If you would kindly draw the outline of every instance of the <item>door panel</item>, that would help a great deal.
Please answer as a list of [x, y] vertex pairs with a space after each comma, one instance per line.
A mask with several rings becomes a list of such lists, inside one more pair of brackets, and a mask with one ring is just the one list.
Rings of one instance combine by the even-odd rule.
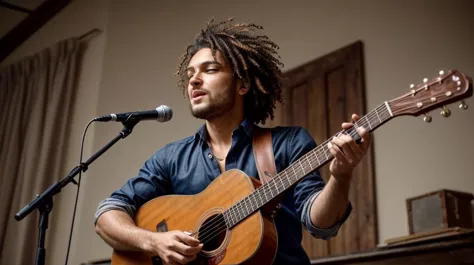
[[[275, 120], [267, 122], [266, 127], [279, 126], [301, 126], [307, 129], [319, 145], [340, 130], [342, 122], [350, 120], [352, 113], [365, 114], [365, 104], [363, 60], [363, 47], [361, 42], [357, 42], [320, 58], [288, 71], [284, 74], [286, 78], [283, 90], [284, 105], [278, 104], [275, 113]], [[377, 235], [375, 191], [373, 168], [373, 156], [370, 149], [368, 153], [354, 171], [349, 197], [353, 207], [351, 215], [339, 231], [338, 236], [328, 241], [315, 238], [305, 231], [302, 243], [310, 258], [314, 258], [331, 255], [339, 255], [369, 249], [376, 246]], [[319, 169], [323, 178], [326, 182], [329, 177], [329, 163]]]

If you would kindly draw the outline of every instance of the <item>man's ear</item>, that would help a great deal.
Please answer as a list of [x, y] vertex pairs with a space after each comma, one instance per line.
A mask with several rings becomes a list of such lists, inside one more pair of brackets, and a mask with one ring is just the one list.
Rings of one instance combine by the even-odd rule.
[[241, 95], [241, 96], [246, 94], [249, 90], [250, 85], [247, 79], [243, 78], [239, 78], [237, 81], [236, 86], [239, 87], [238, 90], [238, 94]]
[[241, 87], [239, 90], [239, 95], [244, 95], [250, 90], [246, 87]]

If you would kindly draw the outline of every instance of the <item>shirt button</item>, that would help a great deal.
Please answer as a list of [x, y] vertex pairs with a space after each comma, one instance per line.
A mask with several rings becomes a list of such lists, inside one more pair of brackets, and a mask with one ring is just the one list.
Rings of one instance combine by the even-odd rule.
[[210, 159], [214, 158], [213, 157], [213, 156], [210, 152], [208, 155], [209, 160]]

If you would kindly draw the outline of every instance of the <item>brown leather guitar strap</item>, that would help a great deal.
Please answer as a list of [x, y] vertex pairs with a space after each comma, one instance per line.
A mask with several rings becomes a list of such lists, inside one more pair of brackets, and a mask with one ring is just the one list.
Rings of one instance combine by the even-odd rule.
[[252, 143], [253, 147], [253, 151], [257, 169], [260, 179], [261, 183], [263, 184], [270, 180], [274, 176], [276, 175], [276, 169], [273, 150], [271, 133], [270, 129], [266, 128], [262, 128], [254, 125], [253, 132], [253, 141]]
[[[271, 133], [270, 129], [254, 126], [252, 143], [254, 156], [257, 169], [260, 179], [262, 185], [267, 182], [276, 175], [276, 169], [272, 141]], [[278, 196], [263, 208], [263, 213], [269, 216], [274, 219], [280, 208], [281, 195]]]

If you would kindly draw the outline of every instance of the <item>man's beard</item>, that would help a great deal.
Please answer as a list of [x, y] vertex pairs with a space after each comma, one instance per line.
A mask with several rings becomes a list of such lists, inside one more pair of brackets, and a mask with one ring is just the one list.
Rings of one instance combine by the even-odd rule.
[[208, 105], [202, 106], [196, 106], [194, 109], [190, 102], [190, 109], [192, 114], [195, 118], [209, 120], [216, 117], [228, 112], [234, 107], [236, 99], [232, 89], [228, 89], [225, 94], [218, 98], [212, 101], [210, 100]]

